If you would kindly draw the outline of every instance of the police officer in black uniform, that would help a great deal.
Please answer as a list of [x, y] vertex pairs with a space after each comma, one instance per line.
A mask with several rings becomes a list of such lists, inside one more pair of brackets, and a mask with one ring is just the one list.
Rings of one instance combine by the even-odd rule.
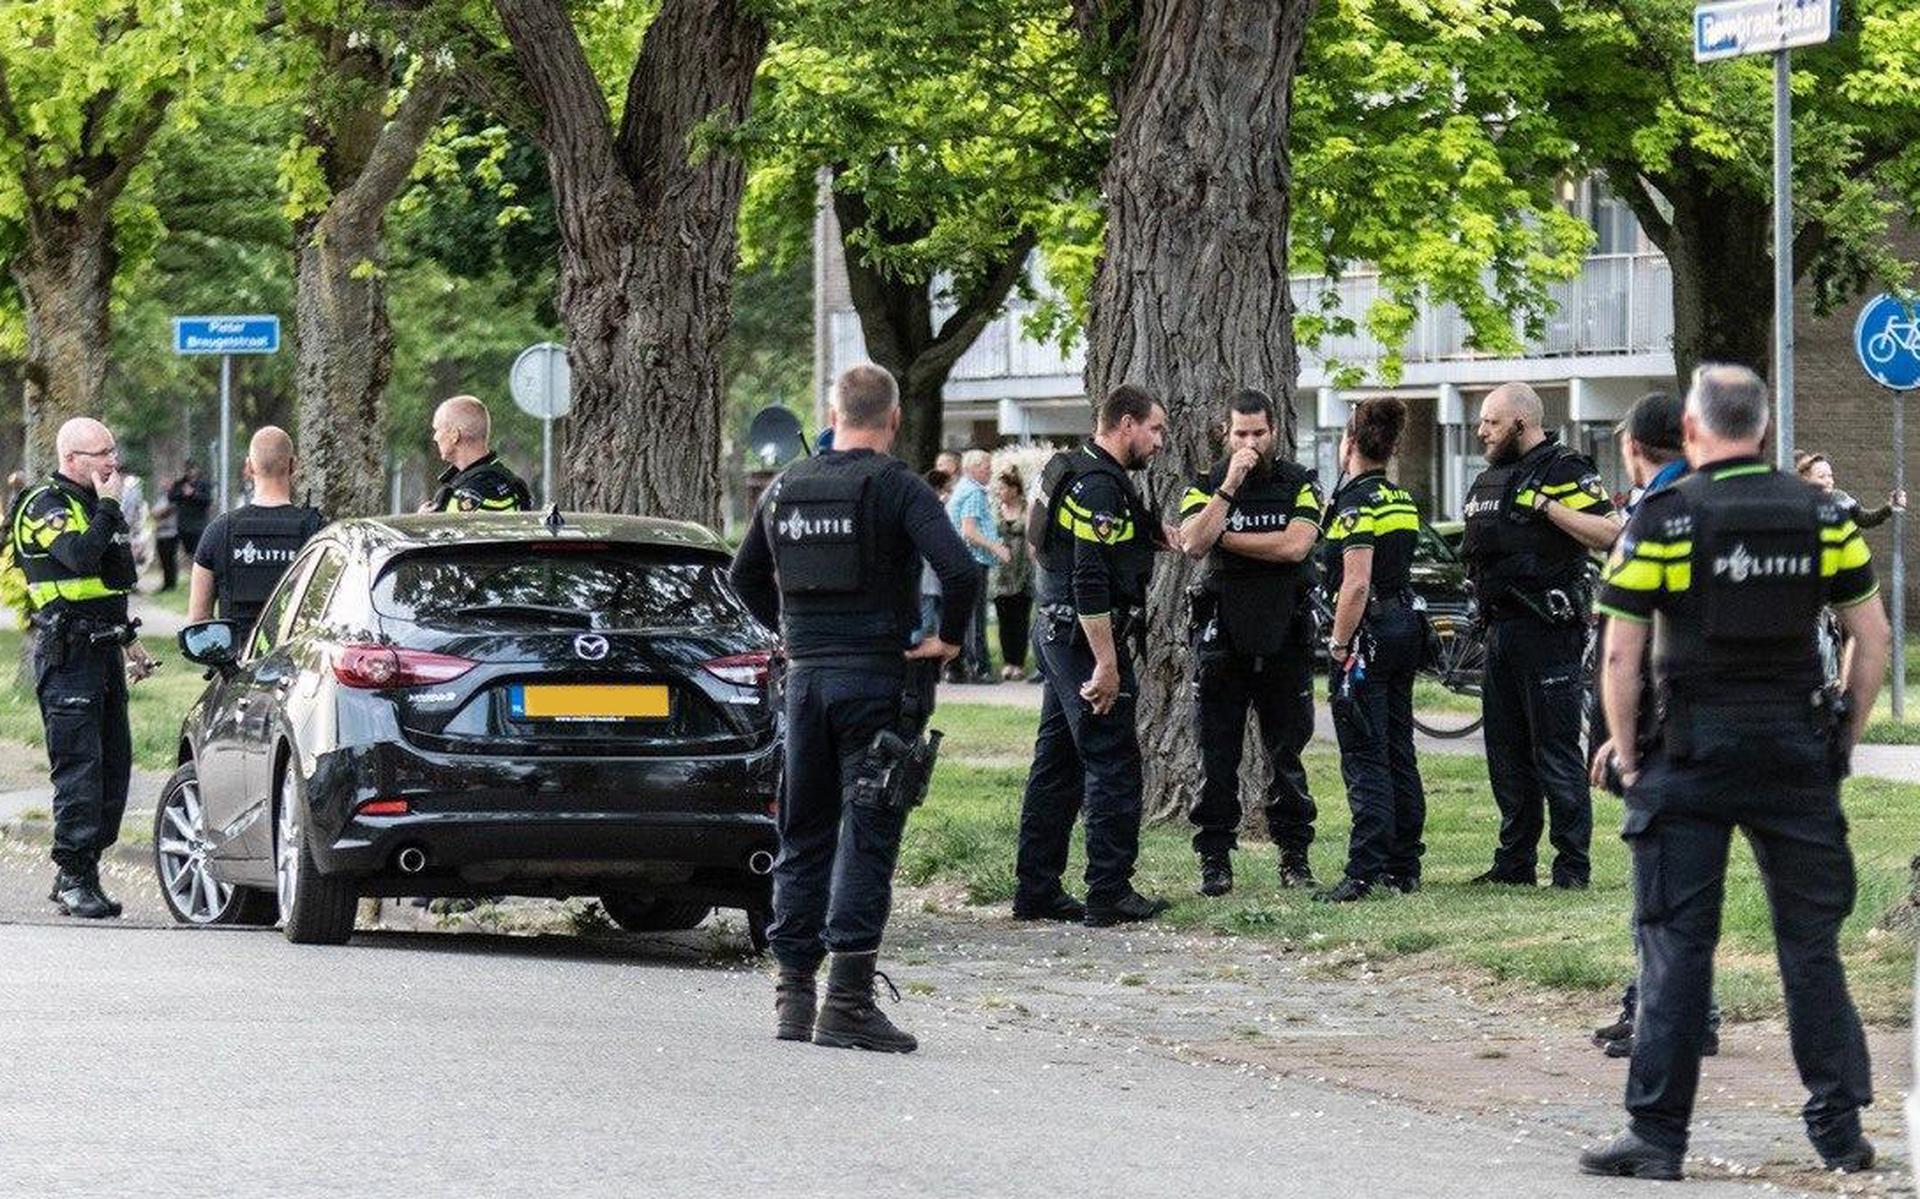
[[[885, 369], [865, 364], [844, 372], [834, 385], [835, 446], [788, 469], [771, 485], [732, 564], [732, 581], [758, 619], [781, 630], [785, 653], [785, 752], [770, 942], [779, 967], [776, 995], [777, 1037], [835, 1047], [910, 1053], [917, 1041], [891, 1023], [872, 1001], [876, 959], [890, 905], [892, 878], [909, 801], [879, 795], [879, 777], [900, 763], [893, 751], [917, 742], [931, 709], [934, 674], [958, 654], [979, 582], [973, 561], [931, 488], [889, 453], [901, 419], [896, 381]], [[932, 565], [946, 596], [939, 629], [914, 646], [921, 559]], [[826, 1000], [816, 1014], [815, 974], [831, 952]]]
[[47, 479], [23, 493], [12, 510], [13, 554], [25, 576], [35, 635], [32, 660], [54, 787], [54, 861], [59, 871], [49, 898], [64, 914], [93, 919], [120, 915], [121, 906], [101, 889], [98, 859], [116, 841], [128, 794], [132, 757], [126, 686], [150, 674], [156, 663], [137, 641], [126, 598], [138, 580], [127, 527], [118, 502], [124, 482], [112, 433], [100, 422], [78, 417], [64, 424], [57, 434], [58, 469]]
[[294, 457], [292, 439], [279, 427], [265, 426], [253, 435], [242, 471], [252, 484], [250, 502], [214, 518], [199, 541], [191, 579], [188, 616], [190, 621], [208, 620], [215, 614], [249, 628], [261, 613], [269, 596], [307, 541], [327, 522], [317, 509], [292, 503]]
[[466, 395], [449, 398], [437, 407], [432, 422], [433, 441], [439, 455], [449, 466], [438, 478], [439, 489], [420, 509], [425, 512], [523, 511], [533, 507], [529, 486], [503, 463], [490, 448], [490, 414], [482, 400]]
[[1482, 618], [1491, 623], [1483, 687], [1486, 751], [1491, 785], [1502, 819], [1492, 868], [1473, 882], [1534, 886], [1544, 804], [1553, 848], [1552, 882], [1557, 888], [1584, 889], [1590, 877], [1591, 799], [1580, 738], [1585, 689], [1582, 668], [1590, 603], [1589, 552], [1610, 548], [1621, 526], [1592, 461], [1567, 449], [1542, 428], [1543, 410], [1538, 395], [1524, 383], [1510, 383], [1494, 389], [1483, 402], [1478, 431], [1489, 465], [1468, 490], [1463, 548]]
[[[1610, 562], [1599, 601], [1608, 623], [1603, 689], [1609, 729], [1637, 728], [1643, 652], [1650, 632], [1661, 711], [1657, 743], [1645, 755], [1635, 738], [1615, 738], [1610, 761], [1625, 789], [1624, 837], [1632, 853], [1641, 963], [1639, 1008], [1626, 1091], [1629, 1130], [1609, 1145], [1580, 1157], [1587, 1173], [1678, 1179], [1697, 1087], [1731, 834], [1739, 826], [1751, 844], [1773, 914], [1794, 1061], [1811, 1095], [1803, 1111], [1811, 1141], [1828, 1169], [1862, 1170], [1874, 1161], [1857, 1113], [1872, 1100], [1867, 1047], [1838, 953], [1838, 933], [1855, 900], [1855, 877], [1838, 787], [1889, 660], [1890, 635], [1864, 539], [1833, 498], [1759, 460], [1770, 405], [1766, 385], [1746, 367], [1709, 365], [1696, 370], [1684, 415], [1686, 451], [1695, 473], [1643, 500]], [[1827, 689], [1814, 635], [1823, 605], [1835, 609], [1853, 641], [1843, 692]]]
[[1226, 458], [1194, 480], [1181, 502], [1180, 542], [1187, 555], [1209, 562], [1206, 573], [1191, 593], [1191, 629], [1197, 661], [1195, 706], [1204, 781], [1191, 814], [1203, 896], [1225, 895], [1233, 886], [1232, 860], [1240, 822], [1239, 775], [1249, 708], [1255, 714], [1272, 774], [1264, 807], [1268, 831], [1278, 851], [1281, 886], [1302, 887], [1314, 884], [1308, 858], [1316, 813], [1300, 754], [1314, 732], [1311, 551], [1319, 535], [1323, 499], [1309, 469], [1275, 455], [1275, 413], [1271, 399], [1252, 389], [1233, 397], [1227, 415]]
[[1326, 548], [1328, 593], [1336, 598], [1329, 636], [1330, 701], [1352, 817], [1348, 859], [1341, 882], [1313, 896], [1320, 902], [1349, 902], [1365, 898], [1377, 888], [1412, 894], [1420, 885], [1425, 799], [1414, 748], [1412, 693], [1426, 638], [1425, 615], [1411, 587], [1410, 570], [1418, 541], [1419, 519], [1411, 494], [1387, 480], [1386, 471], [1406, 422], [1406, 405], [1391, 396], [1365, 400], [1356, 406], [1341, 443], [1342, 468], [1347, 477], [1331, 504]]
[[[1079, 920], [1093, 928], [1151, 919], [1170, 907], [1166, 900], [1142, 896], [1131, 886], [1143, 809], [1140, 747], [1135, 720], [1137, 689], [1128, 638], [1142, 632], [1138, 616], [1156, 548], [1170, 548], [1178, 532], [1164, 529], [1127, 474], [1146, 465], [1162, 446], [1166, 416], [1163, 407], [1139, 386], [1121, 385], [1103, 400], [1094, 439], [1048, 461], [1029, 521], [1029, 538], [1039, 552], [1041, 630], [1037, 639], [1045, 686], [1032, 766], [1022, 802], [1013, 915], [1018, 919]], [[1084, 906], [1062, 887], [1074, 819], [1085, 808], [1088, 895]]]

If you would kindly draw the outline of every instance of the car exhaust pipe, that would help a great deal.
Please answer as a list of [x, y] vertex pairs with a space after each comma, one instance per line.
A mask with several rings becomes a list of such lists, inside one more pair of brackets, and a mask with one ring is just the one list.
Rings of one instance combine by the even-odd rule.
[[770, 874], [774, 865], [774, 856], [768, 851], [762, 850], [753, 852], [747, 859], [747, 867], [753, 874], [762, 876]]
[[412, 875], [419, 874], [425, 870], [428, 860], [426, 852], [417, 846], [408, 846], [401, 849], [396, 856], [396, 864], [402, 873]]

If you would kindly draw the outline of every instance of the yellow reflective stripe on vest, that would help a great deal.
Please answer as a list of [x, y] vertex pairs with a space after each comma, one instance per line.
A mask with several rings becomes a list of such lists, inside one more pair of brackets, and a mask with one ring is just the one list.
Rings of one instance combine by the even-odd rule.
[[37, 609], [57, 599], [72, 601], [82, 601], [120, 596], [128, 594], [126, 590], [109, 586], [98, 575], [67, 579], [29, 583], [27, 590], [28, 599]]

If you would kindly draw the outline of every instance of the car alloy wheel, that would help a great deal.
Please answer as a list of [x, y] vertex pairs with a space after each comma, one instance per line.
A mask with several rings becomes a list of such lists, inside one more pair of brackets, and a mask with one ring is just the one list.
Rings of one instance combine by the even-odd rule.
[[173, 909], [190, 924], [219, 924], [233, 901], [234, 887], [215, 879], [207, 862], [211, 846], [206, 830], [205, 815], [196, 779], [187, 778], [174, 788], [161, 810], [161, 836], [155, 841], [156, 857], [161, 881]]
[[298, 799], [293, 780], [293, 772], [290, 768], [283, 772], [278, 805], [275, 846], [276, 856], [276, 887], [282, 921], [293, 911], [300, 879], [302, 850], [298, 817]]

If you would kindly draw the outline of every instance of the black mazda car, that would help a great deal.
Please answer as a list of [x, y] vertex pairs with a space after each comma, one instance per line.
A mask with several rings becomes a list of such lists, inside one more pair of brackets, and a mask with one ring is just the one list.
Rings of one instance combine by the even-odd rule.
[[210, 684], [183, 721], [178, 766], [156, 808], [155, 862], [167, 904], [184, 923], [281, 923], [290, 941], [339, 944], [350, 938], [360, 897], [597, 896], [617, 923], [647, 932], [694, 926], [716, 905], [745, 909], [756, 941], [764, 939], [778, 774], [778, 736], [769, 680], [771, 638], [726, 583], [726, 546], [700, 525], [619, 516], [504, 513], [395, 517], [337, 522], [301, 552], [251, 630], [218, 620], [191, 625], [179, 635], [184, 656], [210, 668]]

